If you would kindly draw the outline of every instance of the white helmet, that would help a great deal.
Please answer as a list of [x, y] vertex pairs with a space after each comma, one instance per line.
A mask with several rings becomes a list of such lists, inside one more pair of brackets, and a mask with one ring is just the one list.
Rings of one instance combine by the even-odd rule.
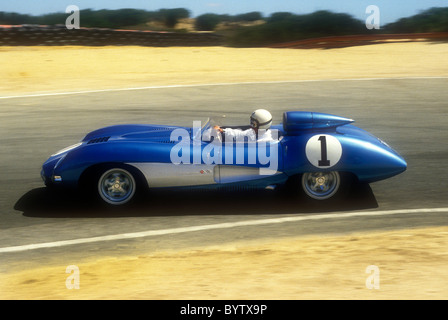
[[262, 129], [269, 129], [272, 123], [272, 116], [269, 111], [262, 109], [256, 109], [252, 114], [250, 118], [251, 127], [253, 128]]

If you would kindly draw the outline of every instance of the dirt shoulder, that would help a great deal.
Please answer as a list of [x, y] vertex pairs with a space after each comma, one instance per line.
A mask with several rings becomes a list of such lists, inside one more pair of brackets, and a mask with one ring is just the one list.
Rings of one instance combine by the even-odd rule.
[[[168, 252], [159, 252], [145, 255], [117, 257], [103, 257], [76, 265], [79, 269], [79, 289], [68, 289], [66, 283], [75, 284], [70, 277], [73, 271], [67, 274], [66, 269], [71, 263], [48, 266], [7, 275], [0, 275], [0, 299], [193, 299], [279, 299], [283, 300], [310, 299], [446, 299], [448, 295], [448, 270], [446, 266], [448, 259], [448, 227], [409, 230], [335, 236], [317, 236], [296, 238], [270, 239], [260, 242], [246, 242]], [[372, 279], [377, 270], [379, 274], [377, 280]], [[375, 271], [368, 266], [375, 266]]]
[[182, 47], [166, 48], [130, 47], [0, 47], [0, 59], [5, 62], [0, 70], [0, 96], [32, 93], [73, 91], [172, 85], [272, 81], [367, 78], [387, 77], [448, 76], [448, 43], [401, 43], [372, 45], [328, 50], [316, 49], [305, 50], [289, 49], [240, 49], [220, 47]]

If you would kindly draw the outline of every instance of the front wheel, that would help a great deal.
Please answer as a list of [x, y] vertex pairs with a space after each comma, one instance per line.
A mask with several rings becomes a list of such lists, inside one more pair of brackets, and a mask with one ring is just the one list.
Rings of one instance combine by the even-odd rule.
[[137, 185], [134, 176], [128, 171], [122, 168], [113, 168], [106, 171], [102, 174], [98, 180], [97, 189], [100, 196], [102, 200], [109, 204], [118, 206], [123, 205], [127, 203], [132, 200], [135, 194]]
[[325, 200], [329, 199], [333, 197], [340, 191], [341, 185], [341, 175], [337, 172], [311, 172], [302, 174], [301, 183], [303, 190], [307, 196], [313, 199], [318, 200]]

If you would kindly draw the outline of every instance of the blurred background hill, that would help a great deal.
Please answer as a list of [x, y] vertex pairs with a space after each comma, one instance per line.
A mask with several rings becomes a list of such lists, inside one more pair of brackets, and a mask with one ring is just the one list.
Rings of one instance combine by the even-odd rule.
[[[80, 11], [81, 27], [90, 28], [103, 28], [137, 30], [166, 31], [187, 33], [210, 32], [224, 36], [226, 45], [238, 47], [250, 47], [267, 46], [280, 43], [320, 37], [369, 34], [417, 33], [448, 32], [448, 7], [444, 8], [432, 8], [410, 17], [402, 18], [395, 22], [384, 25], [378, 30], [370, 30], [366, 28], [365, 22], [354, 18], [350, 14], [332, 12], [323, 10], [301, 15], [288, 12], [277, 12], [265, 17], [259, 12], [251, 12], [235, 15], [209, 13], [193, 17], [188, 9], [183, 8], [171, 9], [161, 9], [157, 11], [149, 11], [137, 9], [99, 10], [86, 9]], [[6, 12], [0, 12], [0, 25], [63, 25], [68, 15], [67, 13], [54, 13], [37, 16]]]

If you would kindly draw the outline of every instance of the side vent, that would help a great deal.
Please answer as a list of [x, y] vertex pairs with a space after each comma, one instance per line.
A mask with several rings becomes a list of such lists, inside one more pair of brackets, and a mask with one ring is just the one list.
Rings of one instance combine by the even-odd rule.
[[89, 141], [88, 142], [87, 144], [91, 144], [100, 143], [107, 142], [109, 140], [110, 136], [108, 137], [106, 137], [96, 138]]

